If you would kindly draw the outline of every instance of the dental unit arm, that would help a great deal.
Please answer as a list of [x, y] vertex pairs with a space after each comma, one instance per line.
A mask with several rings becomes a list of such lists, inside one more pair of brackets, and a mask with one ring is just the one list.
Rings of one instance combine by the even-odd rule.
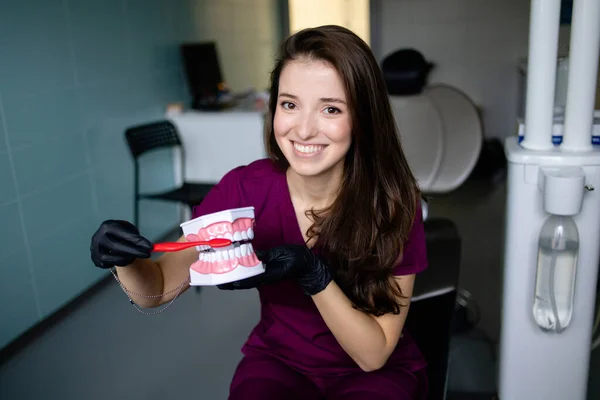
[[531, 0], [525, 124], [523, 141], [517, 135], [506, 138], [505, 153], [508, 163], [505, 234], [504, 239], [502, 313], [500, 328], [498, 379], [498, 395], [501, 400], [585, 400], [588, 396], [587, 389], [600, 257], [600, 196], [594, 188], [600, 186], [600, 148], [593, 145], [594, 106], [600, 46], [600, 0], [574, 0], [570, 36], [567, 99], [565, 108], [563, 136], [560, 143], [553, 143], [552, 134], [556, 116], [554, 106], [561, 0]]

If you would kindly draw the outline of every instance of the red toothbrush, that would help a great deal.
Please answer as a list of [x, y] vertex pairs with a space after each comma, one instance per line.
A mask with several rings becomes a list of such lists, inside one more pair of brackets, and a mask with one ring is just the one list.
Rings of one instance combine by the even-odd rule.
[[157, 243], [153, 245], [153, 252], [171, 252], [178, 251], [192, 247], [204, 245], [213, 248], [217, 248], [226, 247], [232, 244], [230, 240], [222, 238], [217, 238], [206, 241], [180, 242], [169, 242]]

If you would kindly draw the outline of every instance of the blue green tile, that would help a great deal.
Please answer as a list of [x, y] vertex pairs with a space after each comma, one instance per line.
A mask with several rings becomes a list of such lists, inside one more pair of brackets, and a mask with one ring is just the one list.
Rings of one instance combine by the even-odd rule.
[[140, 216], [139, 229], [142, 234], [150, 240], [154, 241], [178, 226], [181, 221], [180, 220], [179, 207], [175, 204], [170, 202], [150, 201], [142, 201], [140, 204]]
[[[2, 113], [0, 110], [0, 152], [4, 151], [7, 149], [6, 144], [6, 137], [4, 127], [4, 122], [2, 117]], [[1, 97], [0, 100], [1, 102]]]
[[135, 96], [134, 101], [138, 111], [142, 111], [148, 109], [156, 109], [157, 113], [164, 115], [166, 104], [174, 102], [188, 102], [188, 97], [185, 80], [179, 68], [157, 73], [151, 76], [141, 75], [131, 79], [139, 89], [135, 91]]
[[96, 127], [114, 129], [115, 126], [129, 120], [134, 111], [135, 107], [132, 100], [134, 97], [135, 88], [130, 83], [128, 78], [119, 76], [114, 78], [109, 82], [95, 83], [81, 87], [80, 92], [80, 102], [83, 122], [85, 127]]
[[160, 0], [133, 0], [128, 3], [127, 22], [130, 27], [130, 46], [132, 69], [136, 75], [145, 74], [176, 68], [180, 64], [179, 45], [181, 40], [172, 37], [172, 30], [169, 17], [167, 12], [168, 4]]
[[29, 48], [31, 50], [37, 50], [48, 42], [68, 39], [68, 27], [66, 10], [62, 0], [21, 0], [17, 1], [9, 0], [0, 0], [0, 44], [10, 43]]
[[126, 127], [122, 121], [111, 126], [106, 126], [100, 125], [86, 130], [87, 142], [89, 149], [92, 166], [101, 166], [105, 164], [112, 164], [117, 163], [121, 165], [125, 164], [127, 168], [123, 173], [128, 173], [133, 174], [132, 165], [132, 158], [126, 142], [124, 134]]
[[83, 134], [76, 134], [48, 142], [22, 147], [13, 152], [14, 166], [21, 196], [34, 191], [54, 186], [68, 178], [85, 171], [87, 167], [84, 149]]
[[[73, 88], [75, 84], [75, 77], [69, 44], [67, 40], [59, 42], [53, 42], [37, 47], [34, 52], [30, 46], [24, 46], [17, 42], [0, 48], [0, 86], [4, 98], [8, 99], [19, 96], [45, 93], [66, 88]], [[53, 97], [57, 97], [54, 93]]]
[[[0, 284], [14, 280], [12, 288], [20, 294], [9, 293], [20, 305], [9, 310], [0, 309], [1, 315], [8, 315], [9, 325], [1, 324], [0, 346], [37, 321], [36, 294], [40, 300], [41, 313], [45, 316], [62, 306], [99, 278], [101, 272], [93, 267], [89, 258], [89, 240], [102, 217], [133, 219], [133, 179], [132, 160], [124, 140], [124, 132], [127, 127], [164, 117], [165, 104], [175, 101], [188, 102], [186, 83], [181, 71], [179, 43], [197, 40], [192, 10], [201, 3], [195, 0], [86, 0], [0, 0], [0, 92], [3, 108], [0, 124], [0, 273]], [[155, 202], [142, 203], [142, 230], [150, 237], [158, 236], [178, 222], [178, 208], [174, 204]], [[162, 188], [173, 183], [170, 155], [153, 155], [142, 181], [147, 188]], [[8, 161], [9, 154], [13, 159], [16, 184]], [[20, 220], [19, 203], [23, 210], [24, 228]], [[12, 306], [11, 300], [2, 297], [3, 303]], [[18, 270], [6, 269], [8, 265], [18, 266]]]
[[39, 321], [40, 317], [38, 313], [35, 294], [30, 273], [30, 266], [27, 253], [22, 250], [4, 258], [0, 258], [0, 314], [2, 317], [2, 322], [0, 325], [0, 349], [6, 345], [26, 331], [26, 330]]
[[39, 298], [42, 315], [46, 316], [52, 313], [93, 284], [106, 273], [94, 266], [91, 260], [89, 251], [91, 237], [97, 228], [92, 217], [87, 215], [46, 233], [44, 239], [31, 248], [36, 287]]
[[26, 250], [24, 236], [17, 202], [10, 203], [6, 203], [0, 206], [0, 259], [4, 258], [17, 252], [22, 252]]
[[75, 0], [69, 0], [69, 6], [72, 30], [78, 34], [73, 39], [73, 46], [75, 62], [79, 83], [84, 86], [93, 83], [110, 81], [116, 79], [126, 79], [128, 70], [127, 35], [127, 30], [125, 22], [125, 4], [122, 0], [90, 1], [83, 2]]
[[114, 79], [127, 79], [129, 70], [128, 57], [126, 42], [121, 38], [112, 38], [108, 37], [94, 40], [93, 42], [78, 42], [74, 44], [75, 65], [76, 65], [78, 80], [81, 85], [86, 85], [100, 82], [101, 83], [109, 82]]
[[126, 33], [126, 21], [125, 16], [126, 6], [126, 2], [122, 0], [90, 0], [86, 1], [76, 0], [67, 0], [67, 4], [69, 11], [71, 29], [74, 34], [73, 41], [82, 43], [105, 38], [118, 38], [123, 39]]
[[31, 246], [36, 246], [51, 232], [78, 219], [86, 218], [93, 214], [90, 177], [86, 174], [63, 183], [50, 189], [41, 191], [22, 199], [25, 227]]
[[0, 151], [0, 204], [16, 200], [16, 191], [12, 172], [12, 168], [9, 161], [9, 153], [5, 151]]
[[176, 2], [170, 2], [171, 7], [169, 7], [167, 11], [171, 28], [170, 33], [174, 41], [178, 43], [183, 42], [189, 42], [197, 39], [195, 28], [196, 23], [194, 14], [195, 2], [194, 0], [177, 0], [177, 4], [173, 4]]
[[8, 97], [3, 97], [5, 123], [12, 150], [27, 145], [63, 138], [78, 132], [83, 132], [83, 122], [81, 118], [80, 105], [77, 94], [74, 90], [64, 90], [45, 93], [39, 95]]
[[99, 210], [99, 217], [101, 220], [110, 219], [120, 219], [133, 221], [133, 200], [134, 196], [133, 175], [131, 164], [124, 161], [115, 160], [115, 162], [102, 165], [94, 170], [92, 177], [95, 192]]

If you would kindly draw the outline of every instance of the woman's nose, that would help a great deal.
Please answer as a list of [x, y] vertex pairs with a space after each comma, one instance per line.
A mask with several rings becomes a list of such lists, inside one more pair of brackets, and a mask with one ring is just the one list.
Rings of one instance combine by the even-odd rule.
[[307, 116], [302, 116], [298, 124], [297, 129], [297, 134], [300, 139], [305, 140], [310, 138], [316, 135], [318, 131], [317, 124], [314, 116], [310, 115], [305, 115]]

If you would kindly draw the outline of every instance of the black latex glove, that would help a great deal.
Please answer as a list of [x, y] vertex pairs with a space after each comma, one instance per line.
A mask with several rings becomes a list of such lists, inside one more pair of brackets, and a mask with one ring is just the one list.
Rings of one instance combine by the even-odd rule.
[[153, 247], [152, 243], [147, 239], [141, 236], [137, 228], [132, 224], [126, 221], [114, 220], [107, 220], [102, 223], [99, 228], [92, 237], [90, 249], [92, 262], [98, 267], [105, 269], [111, 268], [116, 265], [119, 266], [125, 266], [130, 264], [137, 258], [149, 258]]
[[322, 291], [333, 280], [327, 265], [308, 248], [301, 245], [288, 245], [272, 248], [265, 252], [256, 251], [256, 255], [263, 263], [265, 267], [265, 272], [259, 275], [234, 282], [221, 285], [217, 288], [224, 290], [235, 290], [257, 288], [255, 287], [276, 283], [287, 278], [292, 279], [300, 284], [307, 295], [314, 295]]

